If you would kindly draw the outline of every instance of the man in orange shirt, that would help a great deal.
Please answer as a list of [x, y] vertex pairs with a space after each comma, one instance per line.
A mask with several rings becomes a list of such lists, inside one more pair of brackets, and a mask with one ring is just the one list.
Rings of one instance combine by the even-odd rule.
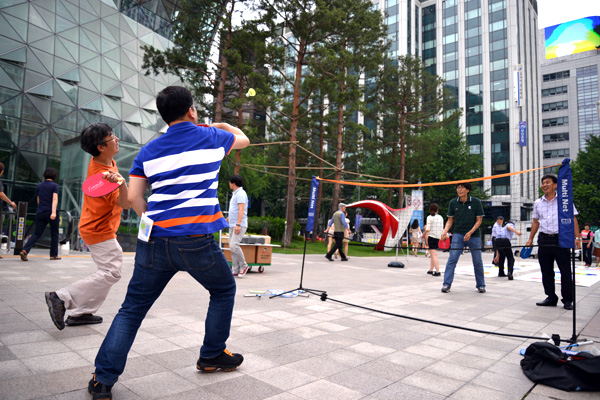
[[[101, 307], [111, 288], [121, 277], [122, 249], [115, 237], [119, 226], [122, 209], [129, 209], [128, 188], [124, 180], [119, 189], [103, 197], [93, 198], [85, 195], [79, 226], [79, 230], [81, 237], [89, 249], [98, 269], [95, 273], [55, 292], [46, 292], [45, 295], [51, 317], [56, 327], [60, 330], [64, 329], [65, 323], [71, 326], [102, 323], [102, 318], [93, 314]], [[87, 177], [99, 173], [108, 172], [106, 179], [113, 182], [123, 179], [113, 158], [119, 151], [119, 140], [112, 132], [111, 127], [104, 123], [95, 123], [82, 130], [81, 141], [81, 148], [93, 156], [88, 165]], [[66, 310], [70, 311], [66, 321], [64, 319]]]

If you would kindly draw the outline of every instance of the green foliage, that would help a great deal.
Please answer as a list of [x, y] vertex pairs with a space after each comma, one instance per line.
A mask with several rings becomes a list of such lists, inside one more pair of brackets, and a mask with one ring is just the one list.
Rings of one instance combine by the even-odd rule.
[[[248, 220], [248, 226], [247, 233], [261, 235], [265, 226], [269, 234], [273, 240], [280, 241], [283, 237], [285, 229], [286, 222], [284, 218], [272, 217], [250, 217]], [[294, 232], [298, 232], [301, 228], [298, 222], [294, 222], [294, 226], [293, 228]]]
[[574, 202], [580, 215], [578, 217], [579, 225], [581, 228], [586, 221], [595, 224], [600, 223], [600, 193], [598, 189], [600, 188], [600, 175], [598, 172], [598, 162], [600, 159], [600, 137], [592, 135], [586, 142], [586, 148], [578, 153], [577, 160], [572, 163], [573, 181], [573, 190]]
[[[427, 151], [419, 152], [419, 175], [414, 177], [424, 183], [452, 181], [482, 176], [482, 156], [469, 153], [469, 145], [457, 126], [451, 125], [443, 128], [424, 132], [420, 135], [419, 140]], [[440, 186], [424, 187], [424, 198], [426, 214], [430, 203], [434, 202], [439, 205], [439, 214], [445, 217], [447, 213], [447, 207], [450, 200], [457, 196], [455, 184]], [[482, 192], [478, 185], [473, 183], [472, 195], [483, 200], [489, 196]]]

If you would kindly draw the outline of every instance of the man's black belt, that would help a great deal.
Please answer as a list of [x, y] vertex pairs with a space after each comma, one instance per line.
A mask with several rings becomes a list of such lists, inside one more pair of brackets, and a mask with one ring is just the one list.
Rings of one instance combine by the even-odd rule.
[[549, 234], [542, 232], [540, 232], [540, 236], [549, 237], [558, 237], [559, 234], [558, 233], [554, 234]]

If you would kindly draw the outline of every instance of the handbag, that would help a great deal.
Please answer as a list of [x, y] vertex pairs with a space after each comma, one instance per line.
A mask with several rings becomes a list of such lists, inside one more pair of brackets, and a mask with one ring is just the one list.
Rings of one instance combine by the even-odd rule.
[[600, 257], [600, 247], [594, 247], [593, 250], [593, 255], [596, 257]]

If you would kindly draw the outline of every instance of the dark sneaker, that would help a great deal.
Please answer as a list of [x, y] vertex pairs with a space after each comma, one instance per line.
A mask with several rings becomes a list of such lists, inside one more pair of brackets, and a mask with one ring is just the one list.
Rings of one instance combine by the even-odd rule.
[[27, 255], [28, 255], [27, 251], [23, 250], [19, 253], [19, 254], [22, 261], [28, 261], [28, 259]]
[[100, 383], [95, 380], [95, 373], [93, 377], [90, 381], [88, 385], [88, 391], [92, 396], [92, 400], [112, 400], [112, 395], [111, 390], [113, 385], [105, 385]]
[[66, 309], [65, 310], [64, 302], [59, 298], [55, 292], [46, 292], [45, 297], [48, 307], [51, 318], [55, 326], [60, 330], [64, 329], [65, 327], [64, 317]]
[[573, 306], [572, 302], [565, 302], [564, 305], [564, 309], [569, 310], [573, 310]]
[[557, 304], [558, 300], [551, 300], [550, 298], [546, 298], [545, 300], [536, 303], [537, 306], [549, 306], [553, 307], [557, 306]]
[[433, 275], [433, 271], [429, 270], [428, 272], [427, 270], [427, 274]]
[[438, 277], [436, 276], [441, 276], [441, 273], [439, 272], [435, 272], [431, 275]]
[[479, 293], [486, 293], [486, 291], [485, 287], [478, 287], [477, 289]]
[[210, 359], [201, 357], [200, 358], [197, 363], [197, 369], [204, 372], [214, 372], [220, 369], [223, 371], [227, 372], [235, 370], [238, 366], [242, 364], [243, 360], [242, 354], [232, 353], [226, 349], [219, 356]]
[[342, 261], [349, 261], [349, 258], [344, 258], [342, 259], [340, 260]]
[[442, 285], [444, 286], [442, 287], [441, 292], [446, 293], [448, 293], [450, 290], [450, 286], [446, 285]]
[[97, 324], [102, 323], [103, 320], [102, 317], [93, 315], [94, 314], [83, 314], [83, 315], [75, 317], [71, 316], [67, 317], [66, 321], [65, 321], [67, 325], [72, 326], [84, 325], [89, 324]]
[[326, 259], [332, 262], [334, 261], [331, 257], [325, 256]]

